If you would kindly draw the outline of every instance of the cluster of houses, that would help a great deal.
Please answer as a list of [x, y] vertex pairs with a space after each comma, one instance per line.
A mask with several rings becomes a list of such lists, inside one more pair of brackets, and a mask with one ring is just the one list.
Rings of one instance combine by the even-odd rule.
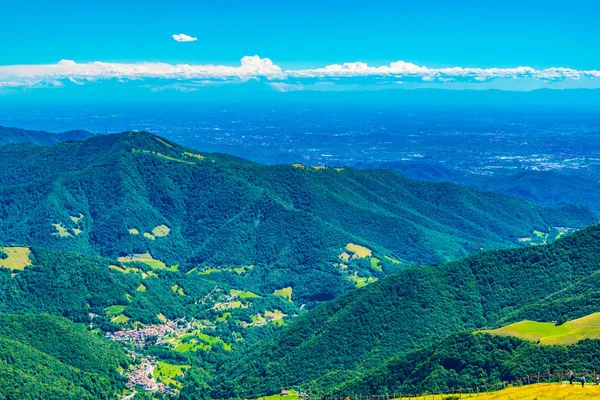
[[106, 337], [111, 340], [115, 340], [127, 343], [135, 344], [139, 346], [143, 346], [146, 340], [151, 337], [155, 337], [158, 341], [163, 338], [167, 334], [174, 332], [176, 332], [179, 328], [177, 323], [173, 321], [168, 321], [163, 324], [157, 325], [152, 325], [137, 329], [131, 330], [122, 330], [114, 332], [107, 332]]
[[128, 376], [129, 380], [127, 384], [128, 388], [140, 387], [144, 390], [152, 392], [157, 392], [170, 395], [175, 395], [177, 391], [161, 382], [156, 382], [154, 378], [154, 370], [157, 364], [154, 357], [151, 356], [141, 360], [142, 361], [139, 367], [130, 372]]

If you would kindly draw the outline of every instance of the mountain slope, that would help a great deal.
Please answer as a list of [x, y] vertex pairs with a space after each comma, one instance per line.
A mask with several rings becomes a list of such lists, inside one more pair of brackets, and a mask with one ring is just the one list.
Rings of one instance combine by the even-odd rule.
[[239, 361], [223, 367], [221, 377], [228, 377], [217, 385], [214, 396], [227, 396], [232, 390], [252, 396], [276, 392], [278, 388], [298, 386], [307, 388], [312, 385], [327, 390], [371, 369], [391, 358], [432, 343], [455, 332], [497, 325], [503, 318], [518, 310], [541, 301], [551, 294], [568, 288], [597, 271], [600, 265], [600, 226], [593, 226], [548, 245], [527, 248], [485, 252], [435, 267], [420, 267], [410, 268], [389, 276], [363, 289], [352, 292], [319, 307], [309, 314], [300, 318], [279, 334], [253, 350]]
[[[580, 228], [597, 220], [595, 215], [580, 206], [555, 209], [535, 207], [515, 198], [472, 190], [452, 184], [436, 184], [411, 180], [391, 171], [342, 169], [318, 169], [295, 165], [266, 166], [220, 154], [200, 154], [148, 133], [132, 132], [123, 134], [97, 136], [82, 142], [64, 142], [48, 148], [19, 143], [0, 147], [0, 243], [30, 245], [115, 258], [147, 253], [169, 265], [179, 264], [183, 270], [224, 271], [217, 279], [237, 280], [236, 274], [225, 272], [234, 268], [251, 265], [256, 266], [244, 278], [250, 289], [267, 293], [292, 286], [294, 299], [305, 302], [331, 299], [350, 288], [414, 263], [439, 263], [481, 250], [550, 240], [561, 233], [556, 227]], [[345, 250], [349, 244], [357, 244], [370, 250], [364, 258]]]
[[401, 393], [438, 393], [460, 388], [473, 390], [491, 388], [495, 384], [514, 381], [530, 376], [553, 374], [559, 375], [571, 370], [581, 373], [587, 371], [591, 376], [593, 371], [600, 367], [600, 340], [589, 340], [566, 346], [546, 346], [514, 338], [493, 336], [484, 334], [460, 333], [424, 349], [415, 351], [390, 361], [360, 377], [355, 378], [344, 385], [330, 390], [337, 395]]
[[120, 347], [105, 340], [62, 318], [45, 315], [18, 315], [0, 314], [0, 394], [3, 398], [74, 399], [115, 399], [125, 388], [125, 380], [117, 370], [126, 367], [129, 361]]
[[59, 133], [53, 133], [42, 131], [38, 131], [26, 130], [18, 128], [0, 126], [0, 145], [15, 143], [28, 143], [47, 146], [66, 141], [82, 141], [93, 136], [93, 134], [82, 130], [76, 130]]

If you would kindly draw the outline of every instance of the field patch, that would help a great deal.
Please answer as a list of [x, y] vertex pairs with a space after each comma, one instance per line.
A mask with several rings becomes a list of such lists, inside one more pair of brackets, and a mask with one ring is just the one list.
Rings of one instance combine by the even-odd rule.
[[159, 225], [152, 229], [152, 235], [154, 235], [154, 237], [163, 237], [167, 236], [170, 232], [170, 228], [168, 226], [164, 225]]
[[66, 227], [61, 223], [60, 223], [51, 224], [55, 227], [56, 231], [57, 232], [52, 233], [52, 235], [62, 237], [72, 237], [71, 233], [69, 233]]
[[69, 216], [72, 221], [76, 224], [80, 224], [79, 223], [84, 217], [84, 215], [80, 213], [79, 214], [78, 216]]
[[293, 390], [289, 390], [286, 394], [277, 394], [258, 398], [257, 400], [296, 400], [300, 399], [298, 393]]
[[185, 294], [183, 290], [184, 289], [179, 286], [180, 285], [174, 284], [171, 288], [173, 292], [178, 294], [182, 296], [185, 296]]
[[182, 155], [186, 157], [191, 157], [195, 158], [199, 160], [204, 160], [205, 158], [205, 157], [199, 154], [188, 152], [183, 152]]
[[115, 316], [117, 315], [122, 314], [126, 307], [127, 306], [121, 305], [114, 305], [106, 308], [106, 310], [107, 314]]
[[351, 275], [346, 275], [346, 278], [354, 283], [356, 288], [360, 288], [365, 286], [376, 281], [377, 281], [377, 279], [373, 277], [359, 277], [356, 271]]
[[600, 313], [595, 313], [578, 319], [566, 322], [561, 325], [557, 325], [551, 322], [538, 322], [526, 320], [492, 330], [483, 330], [478, 332], [496, 335], [516, 337], [525, 340], [539, 342], [546, 345], [560, 345], [573, 344], [585, 339], [600, 339]]
[[128, 322], [130, 319], [130, 318], [122, 314], [119, 315], [111, 319], [111, 321], [115, 323], [119, 323], [123, 324]]
[[230, 290], [231, 295], [238, 297], [241, 299], [260, 298], [261, 298], [261, 296], [252, 292], [232, 289], [231, 292]]
[[154, 259], [150, 253], [144, 253], [140, 254], [135, 254], [124, 257], [119, 257], [117, 261], [125, 263], [136, 262], [140, 262], [145, 264], [149, 266], [154, 269], [167, 269], [166, 264], [159, 260]]
[[137, 235], [139, 234], [139, 230], [134, 228], [130, 228], [132, 229], [128, 229], [128, 232], [132, 235]]
[[187, 164], [195, 164], [195, 162], [192, 162], [180, 159], [165, 155], [161, 153], [153, 151], [140, 149], [132, 149], [133, 154], [134, 153], [138, 152], [139, 153], [151, 154], [156, 156], [167, 160], [174, 161]]
[[141, 284], [136, 288], [136, 291], [141, 292], [146, 292], [147, 288], [145, 285]]
[[364, 258], [371, 257], [373, 252], [369, 249], [363, 246], [358, 245], [353, 243], [348, 243], [345, 248], [349, 251], [353, 253], [355, 257], [360, 258]]
[[6, 268], [13, 270], [24, 270], [25, 267], [32, 265], [30, 257], [31, 252], [29, 248], [25, 247], [0, 247], [0, 266]]
[[156, 240], [155, 239], [154, 235], [151, 234], [147, 232], [144, 232], [143, 235], [145, 238], [152, 240]]
[[371, 268], [379, 272], [383, 272], [383, 270], [380, 264], [380, 260], [374, 257], [372, 257], [369, 259]]
[[181, 378], [185, 375], [185, 371], [191, 367], [190, 365], [181, 365], [169, 364], [158, 360], [155, 370], [154, 368], [154, 375], [157, 380], [167, 385], [172, 386], [181, 387], [181, 383], [174, 379]]
[[292, 287], [287, 287], [277, 290], [276, 289], [273, 293], [273, 295], [285, 298], [286, 299], [291, 302], [292, 302], [292, 294], [293, 290]]

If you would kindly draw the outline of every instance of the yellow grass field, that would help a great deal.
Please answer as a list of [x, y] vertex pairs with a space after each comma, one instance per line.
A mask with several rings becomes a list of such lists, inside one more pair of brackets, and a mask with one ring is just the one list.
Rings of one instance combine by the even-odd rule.
[[[478, 395], [454, 395], [463, 399], [469, 398], [481, 400], [585, 400], [600, 399], [600, 386], [593, 386], [589, 384], [582, 388], [580, 384], [572, 386], [567, 383], [559, 384], [555, 383], [547, 384], [541, 384], [537, 384], [518, 387], [514, 387], [494, 392], [486, 393], [482, 393]], [[432, 395], [416, 397], [411, 397], [410, 400], [443, 400], [449, 397], [454, 396], [446, 394], [439, 395]], [[399, 400], [409, 400], [408, 396], [396, 399]]]
[[52, 225], [55, 227], [55, 228], [57, 232], [51, 234], [53, 235], [61, 237], [68, 237], [72, 236], [68, 231], [63, 225], [62, 223], [56, 223]]
[[0, 266], [13, 270], [23, 270], [27, 266], [32, 265], [30, 257], [31, 252], [29, 248], [25, 247], [0, 247], [0, 251], [2, 251], [8, 257], [4, 259], [0, 259]]
[[354, 254], [356, 257], [361, 258], [371, 257], [373, 252], [369, 249], [363, 246], [358, 245], [353, 243], [349, 243], [346, 245], [346, 249]]
[[155, 237], [163, 237], [167, 236], [170, 232], [170, 228], [168, 226], [164, 225], [160, 225], [153, 228], [152, 233]]
[[285, 298], [289, 301], [291, 302], [292, 300], [292, 294], [293, 288], [291, 287], [287, 287], [277, 290], [276, 289], [273, 293], [273, 295]]

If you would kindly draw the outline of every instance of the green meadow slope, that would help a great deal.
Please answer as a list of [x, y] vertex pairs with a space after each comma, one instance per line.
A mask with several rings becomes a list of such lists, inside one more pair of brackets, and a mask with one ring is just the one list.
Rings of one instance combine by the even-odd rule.
[[590, 315], [563, 323], [559, 325], [553, 322], [522, 321], [491, 330], [483, 330], [480, 332], [495, 335], [506, 336], [510, 336], [532, 341], [538, 342], [542, 344], [572, 344], [587, 339], [600, 339], [600, 313], [595, 313]]

